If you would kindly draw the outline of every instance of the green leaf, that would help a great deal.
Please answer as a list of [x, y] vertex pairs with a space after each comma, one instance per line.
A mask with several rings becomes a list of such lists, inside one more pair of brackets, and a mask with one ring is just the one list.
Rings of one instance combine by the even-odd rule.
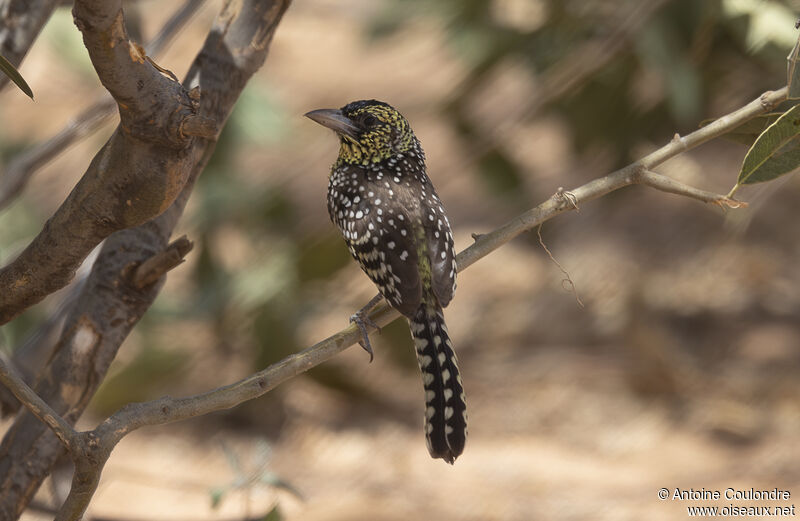
[[752, 180], [746, 183], [740, 184], [751, 184], [770, 180], [791, 172], [800, 167], [800, 142], [794, 140], [775, 154], [770, 159], [759, 171], [759, 175], [763, 175], [763, 179]]
[[787, 58], [787, 80], [788, 90], [787, 99], [796, 99], [800, 98], [800, 67], [798, 67], [798, 63], [800, 52], [800, 37], [799, 37]]
[[211, 508], [214, 509], [218, 508], [222, 500], [226, 493], [226, 490], [222, 488], [216, 488], [211, 490], [210, 489]]
[[0, 55], [0, 70], [14, 82], [27, 96], [33, 99], [33, 94], [31, 89], [24, 79], [17, 70], [4, 56]]
[[281, 513], [277, 504], [264, 516], [263, 521], [281, 521], [284, 519]]
[[800, 132], [800, 105], [796, 105], [771, 124], [757, 139], [745, 157], [736, 186], [768, 181], [787, 173], [800, 166], [800, 160], [797, 137]]

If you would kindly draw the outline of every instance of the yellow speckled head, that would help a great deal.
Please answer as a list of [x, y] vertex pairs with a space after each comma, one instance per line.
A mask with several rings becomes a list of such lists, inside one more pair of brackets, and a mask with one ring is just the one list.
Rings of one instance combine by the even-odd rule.
[[361, 100], [352, 102], [338, 110], [326, 109], [316, 110], [305, 114], [311, 119], [335, 131], [340, 138], [341, 144], [338, 162], [366, 166], [389, 158], [399, 153], [405, 153], [413, 147], [418, 146], [418, 142], [405, 118], [395, 109], [386, 103], [375, 100]]

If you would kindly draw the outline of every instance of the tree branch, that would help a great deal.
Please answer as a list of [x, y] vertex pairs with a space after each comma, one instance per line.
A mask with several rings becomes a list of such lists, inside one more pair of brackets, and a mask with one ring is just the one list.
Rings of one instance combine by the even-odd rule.
[[164, 249], [143, 262], [138, 266], [133, 274], [132, 283], [138, 289], [142, 289], [147, 286], [155, 283], [169, 271], [184, 262], [184, 258], [193, 247], [193, 243], [184, 235], [171, 243]]
[[121, 0], [76, 0], [73, 9], [73, 16], [76, 25], [83, 35], [83, 40], [101, 82], [119, 104], [123, 127], [131, 127], [144, 115], [154, 112], [151, 102], [153, 96], [159, 97], [176, 91], [176, 86], [161, 74], [146, 60], [144, 51], [139, 45], [129, 39], [125, 26]]
[[698, 200], [702, 202], [715, 204], [723, 208], [730, 208], [734, 209], [748, 206], [746, 202], [739, 201], [720, 194], [697, 189], [679, 182], [673, 179], [649, 170], [642, 170], [638, 175], [636, 182], [664, 192], [681, 195]]
[[[63, 335], [35, 387], [37, 394], [68, 422], [73, 423], [81, 414], [102, 380], [121, 343], [156, 297], [162, 284], [156, 283], [138, 289], [129, 281], [129, 267], [138, 265], [165, 248], [171, 233], [184, 208], [196, 178], [203, 169], [213, 151], [215, 140], [194, 139], [184, 151], [187, 181], [171, 206], [159, 216], [140, 225], [113, 233], [105, 242], [88, 278], [65, 323]], [[264, 63], [272, 36], [289, 4], [289, 0], [228, 0], [209, 33], [184, 82], [187, 88], [198, 86], [202, 92], [197, 112], [223, 125], [250, 77]], [[59, 443], [38, 420], [24, 411], [17, 418], [0, 445], [0, 478], [0, 518], [14, 518], [20, 514], [62, 451]], [[59, 519], [79, 518], [95, 490], [102, 467], [107, 458], [106, 447], [90, 431], [83, 444], [84, 455], [75, 456], [76, 468], [71, 491], [59, 515]], [[116, 134], [129, 163], [116, 165], [122, 173], [137, 166], [140, 140], [130, 137], [131, 131], [124, 123]], [[163, 149], [160, 164], [151, 166], [155, 174], [169, 168], [174, 149]], [[85, 27], [101, 27], [93, 18]], [[125, 207], [127, 200], [117, 199]]]
[[94, 247], [113, 232], [141, 224], [164, 212], [175, 200], [185, 185], [197, 160], [190, 145], [196, 140], [181, 131], [186, 119], [197, 117], [199, 102], [181, 84], [167, 78], [146, 57], [140, 46], [128, 39], [119, 0], [111, 2], [100, 0], [77, 0], [74, 9], [75, 22], [83, 33], [85, 44], [100, 79], [119, 105], [121, 124], [107, 143], [95, 157], [84, 175], [41, 232], [17, 258], [0, 271], [0, 287], [9, 288], [0, 295], [0, 325], [9, 321], [25, 309], [68, 283], [81, 263]]
[[[786, 98], [786, 88], [767, 93], [744, 107], [682, 138], [677, 138], [639, 161], [567, 192], [562, 191], [536, 207], [520, 215], [494, 231], [478, 236], [475, 242], [456, 256], [460, 272], [517, 236], [564, 212], [576, 209], [583, 203], [631, 185], [640, 184], [663, 191], [731, 208], [737, 208], [745, 204], [722, 195], [697, 189], [646, 169], [654, 167], [683, 152], [724, 134], [747, 120], [768, 110]], [[143, 426], [173, 422], [233, 407], [245, 401], [261, 396], [283, 382], [322, 363], [360, 340], [360, 331], [354, 323], [346, 328], [308, 348], [235, 383], [197, 395], [178, 399], [166, 397], [150, 402], [127, 405], [104, 422], [95, 431], [99, 439], [109, 439], [115, 443], [130, 432]], [[369, 316], [378, 326], [383, 327], [401, 316], [384, 301]]]
[[[569, 197], [559, 194], [517, 217], [490, 233], [480, 235], [475, 243], [458, 254], [457, 259], [460, 272], [517, 236], [560, 214], [577, 208], [581, 203], [595, 199], [626, 186], [641, 184], [665, 191], [711, 203], [720, 204], [735, 208], [742, 204], [723, 195], [704, 191], [682, 184], [667, 177], [645, 169], [645, 165], [652, 168], [676, 155], [722, 135], [749, 119], [770, 109], [786, 98], [786, 88], [767, 93], [744, 107], [684, 137], [675, 140], [635, 163], [569, 191]], [[98, 437], [102, 438], [113, 431], [119, 438], [140, 427], [177, 421], [238, 405], [244, 401], [258, 397], [285, 381], [327, 360], [360, 340], [360, 333], [355, 323], [316, 344], [236, 383], [198, 395], [179, 399], [167, 397], [141, 404], [130, 404], [113, 415], [97, 428]], [[383, 302], [371, 314], [370, 318], [382, 328], [401, 315]]]
[[[98, 484], [103, 467], [115, 446], [124, 436], [141, 427], [177, 421], [232, 407], [265, 394], [280, 384], [329, 359], [358, 341], [361, 333], [354, 323], [345, 329], [298, 353], [289, 356], [265, 369], [232, 384], [197, 395], [181, 398], [164, 397], [153, 401], [126, 405], [87, 434], [90, 440], [86, 461], [76, 458], [76, 471], [72, 489], [56, 520], [77, 519], [85, 509]], [[460, 272], [517, 236], [564, 212], [576, 209], [583, 203], [629, 185], [640, 184], [707, 202], [735, 207], [737, 202], [722, 195], [703, 191], [677, 182], [649, 170], [672, 157], [725, 133], [748, 119], [758, 115], [785, 99], [786, 88], [773, 92], [769, 92], [742, 108], [682, 138], [678, 136], [669, 143], [637, 162], [567, 192], [561, 190], [542, 204], [522, 214], [494, 231], [476, 237], [476, 242], [456, 256]], [[380, 327], [401, 316], [383, 301], [372, 313], [370, 318]]]
[[[96, 131], [100, 126], [111, 119], [116, 113], [116, 104], [113, 98], [106, 94], [103, 99], [80, 113], [53, 137], [26, 150], [14, 157], [9, 163], [0, 180], [0, 210], [9, 205], [24, 188], [31, 177], [36, 171], [56, 157], [74, 143]], [[158, 56], [202, 4], [205, 0], [187, 0], [162, 27], [151, 43], [145, 46], [149, 55]]]
[[[460, 271], [520, 234], [559, 214], [573, 209], [583, 203], [597, 198], [619, 189], [639, 182], [642, 172], [650, 170], [681, 153], [694, 148], [710, 140], [725, 134], [750, 119], [768, 111], [786, 99], [787, 87], [768, 92], [739, 109], [683, 137], [678, 136], [669, 143], [641, 159], [608, 175], [594, 180], [571, 191], [568, 199], [555, 197], [520, 215], [491, 233], [479, 236], [474, 244], [461, 253], [457, 259]], [[720, 199], [727, 199], [722, 194], [716, 194]]]
[[47, 405], [4, 360], [0, 358], [0, 382], [14, 394], [20, 402], [26, 406], [30, 412], [50, 428], [67, 449], [72, 449], [75, 445], [74, 440], [77, 434], [73, 427]]

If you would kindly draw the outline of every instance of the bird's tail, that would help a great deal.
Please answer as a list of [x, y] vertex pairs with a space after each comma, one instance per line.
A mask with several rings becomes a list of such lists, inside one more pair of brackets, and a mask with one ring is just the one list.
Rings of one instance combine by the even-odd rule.
[[429, 304], [423, 303], [409, 321], [410, 330], [413, 338], [424, 385], [426, 405], [425, 418], [425, 433], [429, 452], [433, 458], [440, 458], [452, 464], [464, 449], [467, 433], [467, 421], [465, 395], [457, 364], [457, 359], [452, 347], [441, 308], [438, 304]]

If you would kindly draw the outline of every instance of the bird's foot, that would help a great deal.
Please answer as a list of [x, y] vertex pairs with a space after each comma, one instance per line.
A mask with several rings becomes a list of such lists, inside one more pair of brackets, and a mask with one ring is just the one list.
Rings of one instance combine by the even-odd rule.
[[368, 334], [367, 326], [374, 327], [380, 334], [381, 328], [369, 317], [369, 313], [382, 298], [380, 294], [375, 297], [365, 306], [359, 310], [350, 317], [350, 322], [356, 324], [361, 334], [361, 340], [359, 340], [359, 344], [370, 356], [370, 362], [374, 360], [374, 355]]

